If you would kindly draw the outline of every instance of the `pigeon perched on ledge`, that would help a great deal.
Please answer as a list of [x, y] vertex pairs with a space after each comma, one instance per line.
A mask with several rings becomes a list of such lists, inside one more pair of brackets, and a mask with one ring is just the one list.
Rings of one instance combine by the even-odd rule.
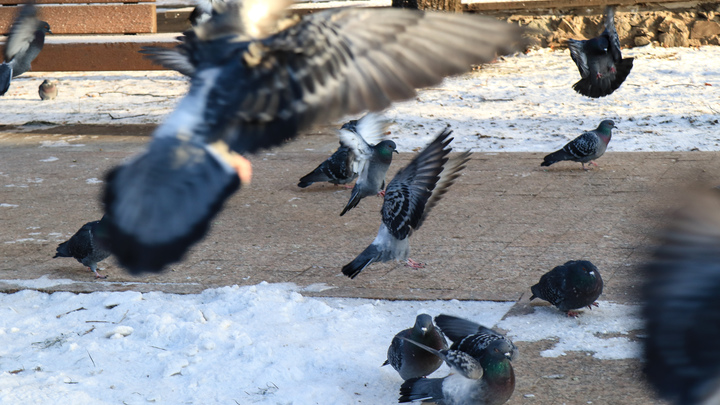
[[41, 21], [36, 17], [36, 9], [33, 3], [29, 2], [21, 6], [18, 14], [14, 21], [5, 44], [4, 55], [4, 61], [0, 66], [0, 97], [8, 91], [12, 78], [16, 77], [30, 70], [31, 70], [31, 63], [38, 55], [43, 47], [46, 33], [52, 33], [47, 22]]
[[429, 347], [434, 350], [442, 350], [447, 349], [447, 343], [441, 332], [435, 327], [430, 316], [426, 314], [420, 314], [416, 318], [413, 328], [406, 329], [396, 334], [392, 341], [387, 353], [387, 359], [383, 366], [390, 364], [400, 375], [404, 380], [426, 376], [434, 372], [442, 365], [443, 359], [430, 352], [402, 339], [406, 338]]
[[575, 91], [585, 96], [593, 98], [603, 97], [613, 93], [622, 84], [629, 74], [633, 66], [633, 58], [622, 58], [619, 38], [614, 23], [614, 10], [611, 6], [606, 8], [605, 31], [598, 37], [587, 40], [576, 40], [570, 39], [567, 43], [573, 60], [577, 66], [582, 78], [572, 86]]
[[105, 259], [110, 256], [110, 252], [102, 246], [98, 240], [98, 234], [102, 232], [102, 227], [101, 223], [105, 218], [100, 219], [102, 220], [89, 222], [82, 226], [69, 240], [58, 245], [54, 258], [61, 257], [72, 257], [82, 264], [88, 267], [95, 274], [96, 278], [106, 278], [107, 276], [101, 276], [97, 270], [97, 263]]
[[569, 261], [562, 265], [554, 268], [542, 276], [539, 282], [531, 287], [532, 295], [529, 300], [539, 298], [547, 301], [570, 316], [578, 316], [577, 312], [572, 310], [588, 307], [599, 305], [595, 302], [601, 294], [603, 289], [603, 281], [596, 266], [588, 261], [580, 260], [578, 261]]
[[588, 170], [584, 165], [588, 162], [594, 166], [598, 166], [593, 160], [597, 159], [604, 154], [611, 139], [612, 135], [612, 129], [615, 128], [615, 123], [611, 120], [604, 120], [599, 125], [597, 129], [584, 133], [567, 144], [563, 148], [544, 157], [544, 160], [540, 166], [549, 166], [555, 163], [568, 160], [581, 163], [583, 170]]
[[453, 138], [448, 138], [452, 132], [447, 127], [406, 166], [398, 172], [386, 188], [381, 212], [382, 223], [374, 241], [351, 262], [343, 267], [342, 273], [351, 278], [355, 278], [361, 271], [374, 262], [384, 262], [394, 260], [407, 260], [408, 265], [415, 268], [423, 267], [422, 264], [408, 258], [410, 250], [409, 239], [413, 232], [418, 230], [429, 213], [459, 176], [469, 159], [470, 154], [466, 152], [449, 159], [448, 155], [452, 150], [449, 145]]
[[161, 52], [155, 60], [164, 66], [177, 69], [190, 76], [189, 92], [155, 132], [147, 150], [135, 158], [113, 169], [107, 177], [104, 199], [108, 221], [110, 246], [121, 264], [132, 272], [160, 271], [173, 262], [180, 260], [188, 249], [206, 235], [211, 220], [240, 185], [239, 177], [250, 178], [250, 164], [242, 155], [281, 144], [314, 125], [341, 119], [344, 115], [383, 110], [393, 102], [415, 97], [417, 88], [436, 85], [446, 76], [466, 72], [475, 64], [492, 61], [498, 53], [512, 52], [522, 43], [523, 28], [492, 19], [473, 15], [386, 8], [344, 8], [327, 10], [303, 16], [284, 16], [292, 0], [247, 0], [216, 2], [212, 17], [185, 35], [175, 49]]

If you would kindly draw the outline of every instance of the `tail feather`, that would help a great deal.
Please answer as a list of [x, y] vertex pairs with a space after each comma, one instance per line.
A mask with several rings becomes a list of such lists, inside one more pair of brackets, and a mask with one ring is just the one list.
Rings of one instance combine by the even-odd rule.
[[340, 216], [342, 216], [351, 209], [357, 206], [362, 198], [359, 192], [354, 188], [351, 195], [350, 199], [347, 204], [343, 210], [340, 214]]
[[617, 90], [625, 80], [633, 67], [634, 58], [623, 58], [616, 66], [616, 70], [615, 79], [611, 82], [612, 91]]
[[562, 161], [569, 160], [573, 159], [573, 156], [561, 149], [548, 155], [544, 157], [544, 161], [541, 164], [541, 166], [549, 166], [555, 163]]
[[319, 170], [319, 167], [312, 172], [306, 175], [299, 180], [298, 187], [305, 188], [316, 182], [323, 182], [331, 180], [326, 174]]
[[72, 257], [68, 249], [68, 241], [67, 241], [58, 245], [56, 249], [56, 253], [53, 257], [53, 258], [62, 257]]
[[442, 388], [443, 379], [435, 378], [414, 378], [406, 381], [401, 385], [400, 392], [399, 403], [404, 403], [421, 400], [439, 400], [443, 399]]
[[371, 244], [359, 255], [351, 262], [342, 268], [342, 273], [352, 279], [353, 279], [363, 270], [372, 263], [378, 260], [380, 256], [380, 251], [376, 245]]
[[0, 66], [0, 96], [4, 95], [8, 90], [10, 85], [13, 72], [12, 66], [6, 63], [2, 63]]

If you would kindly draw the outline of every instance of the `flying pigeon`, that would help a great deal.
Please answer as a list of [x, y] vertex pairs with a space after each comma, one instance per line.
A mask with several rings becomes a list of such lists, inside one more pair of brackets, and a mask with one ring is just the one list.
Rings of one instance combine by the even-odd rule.
[[85, 224], [68, 240], [58, 245], [54, 258], [61, 257], [72, 257], [95, 273], [96, 278], [107, 278], [107, 275], [101, 276], [97, 270], [97, 263], [105, 259], [110, 256], [110, 252], [103, 247], [98, 241], [98, 234], [102, 232], [101, 228], [105, 218], [100, 219], [102, 220], [89, 222]]
[[437, 84], [446, 76], [468, 71], [472, 65], [492, 60], [496, 54], [511, 51], [522, 42], [522, 28], [480, 16], [388, 8], [369, 9], [352, 7], [328, 10], [302, 16], [283, 17], [292, 0], [247, 0], [240, 2], [218, 2], [211, 18], [184, 36], [178, 47], [156, 59], [165, 66], [178, 67], [191, 77], [189, 91], [166, 120], [157, 128], [146, 151], [108, 173], [104, 197], [111, 250], [121, 264], [132, 272], [160, 271], [170, 263], [180, 260], [189, 247], [205, 236], [211, 220], [240, 185], [239, 176], [250, 178], [250, 164], [242, 155], [281, 144], [314, 124], [331, 122], [349, 114], [382, 110], [395, 101], [415, 97], [416, 88]]
[[426, 314], [420, 314], [416, 318], [413, 328], [403, 330], [395, 335], [387, 352], [387, 359], [383, 366], [390, 364], [400, 375], [403, 380], [426, 376], [432, 373], [442, 365], [443, 359], [428, 351], [408, 343], [403, 339], [407, 338], [419, 344], [427, 345], [430, 349], [437, 350], [447, 349], [447, 344], [441, 332], [433, 325], [432, 318]]
[[595, 98], [603, 97], [613, 93], [622, 84], [629, 74], [633, 66], [633, 58], [622, 58], [619, 39], [614, 23], [614, 10], [611, 6], [606, 8], [605, 31], [598, 37], [587, 40], [568, 40], [568, 46], [573, 60], [577, 66], [582, 78], [572, 86], [575, 91], [585, 96]]
[[448, 138], [452, 131], [446, 128], [404, 168], [399, 171], [387, 186], [381, 211], [382, 223], [374, 241], [350, 263], [343, 267], [342, 273], [353, 279], [371, 263], [395, 260], [407, 260], [408, 265], [415, 268], [423, 267], [422, 264], [408, 258], [410, 249], [409, 238], [414, 230], [418, 230], [429, 213], [458, 177], [469, 159], [470, 153], [465, 152], [451, 159], [447, 157], [452, 149], [448, 146], [454, 138]]
[[0, 66], [0, 96], [5, 94], [9, 88], [12, 78], [16, 77], [30, 70], [32, 61], [37, 57], [43, 47], [46, 33], [51, 33], [50, 28], [47, 22], [41, 21], [36, 17], [36, 9], [32, 2], [23, 5], [14, 21], [5, 44], [4, 55], [4, 61]]
[[562, 265], [554, 268], [542, 276], [539, 282], [531, 287], [532, 295], [529, 300], [539, 298], [549, 302], [560, 310], [575, 318], [578, 314], [575, 310], [586, 306], [591, 309], [599, 304], [595, 302], [602, 292], [603, 288], [603, 281], [596, 266], [588, 261], [580, 260], [578, 261], [569, 261]]
[[511, 349], [509, 351], [511, 360], [515, 360], [518, 354], [518, 350], [514, 343], [500, 333], [476, 323], [465, 319], [453, 316], [441, 314], [435, 317], [435, 322], [441, 330], [453, 343], [450, 349], [463, 351], [477, 358], [479, 358], [493, 341], [500, 340], [507, 342]]
[[605, 152], [612, 135], [612, 128], [615, 128], [615, 123], [611, 120], [603, 120], [595, 130], [584, 133], [565, 145], [562, 149], [545, 156], [541, 166], [549, 166], [558, 162], [568, 160], [581, 163], [583, 170], [589, 170], [585, 167], [585, 163], [589, 163], [597, 167], [598, 166], [593, 160], [602, 156]]
[[314, 170], [300, 179], [298, 186], [304, 188], [316, 182], [326, 181], [338, 185], [350, 183], [357, 178], [360, 171], [366, 166], [369, 159], [372, 155], [372, 146], [380, 142], [390, 123], [376, 114], [370, 113], [358, 120], [352, 120], [344, 124], [339, 131], [341, 145], [333, 155], [322, 163]]
[[361, 143], [366, 143], [360, 148], [353, 146], [353, 150], [361, 166], [358, 178], [352, 190], [350, 198], [348, 202], [340, 214], [342, 216], [351, 209], [357, 206], [362, 198], [379, 194], [384, 196], [385, 181], [385, 177], [391, 163], [393, 153], [398, 153], [396, 143], [390, 140], [384, 140], [373, 146], [367, 144], [364, 140], [360, 139]]
[[58, 89], [57, 88], [58, 84], [57, 80], [49, 80], [45, 79], [39, 87], [39, 95], [42, 100], [51, 100], [55, 99], [58, 93]]
[[694, 195], [690, 203], [671, 218], [651, 259], [643, 268], [646, 281], [643, 287], [645, 328], [644, 349], [644, 371], [649, 381], [659, 395], [670, 403], [680, 405], [717, 404], [720, 400], [720, 339], [720, 235], [720, 193], [715, 190], [711, 193]]
[[[471, 356], [459, 357], [464, 360], [468, 358], [473, 359], [476, 363], [469, 361], [463, 362], [457, 361], [451, 365], [457, 373], [441, 378], [416, 378], [405, 381], [400, 388], [400, 403], [415, 401], [431, 402], [440, 405], [456, 405], [460, 404], [485, 405], [497, 405], [504, 404], [512, 395], [515, 385], [515, 377], [513, 368], [510, 360], [512, 347], [506, 340], [494, 340], [487, 347], [480, 357]], [[478, 362], [482, 369], [481, 378], [467, 378], [479, 375], [473, 370]], [[451, 348], [448, 352], [455, 352]], [[456, 353], [465, 353], [460, 350]], [[461, 367], [465, 370], [457, 370]]]

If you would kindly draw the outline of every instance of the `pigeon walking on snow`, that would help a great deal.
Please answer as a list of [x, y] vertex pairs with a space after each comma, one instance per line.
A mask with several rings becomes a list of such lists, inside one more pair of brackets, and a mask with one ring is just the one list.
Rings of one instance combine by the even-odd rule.
[[45, 79], [39, 87], [39, 95], [42, 100], [52, 100], [56, 98], [58, 93], [58, 89], [57, 88], [58, 84], [57, 80], [49, 80]]
[[416, 401], [430, 402], [440, 405], [500, 405], [505, 403], [512, 395], [515, 385], [515, 377], [513, 368], [510, 362], [512, 347], [506, 340], [494, 340], [488, 345], [483, 353], [478, 357], [459, 350], [450, 349], [443, 353], [445, 358], [452, 360], [447, 363], [456, 372], [444, 378], [417, 378], [408, 380], [401, 385], [399, 403]]
[[339, 131], [340, 146], [337, 151], [314, 170], [300, 179], [298, 186], [302, 188], [307, 187], [315, 182], [326, 181], [337, 185], [350, 183], [357, 178], [360, 172], [366, 165], [372, 155], [372, 145], [378, 144], [382, 139], [389, 123], [376, 114], [369, 113], [359, 120], [352, 120], [344, 124]]
[[180, 260], [186, 251], [206, 234], [212, 219], [240, 185], [239, 177], [250, 178], [251, 165], [241, 155], [278, 145], [316, 124], [332, 122], [348, 114], [382, 110], [395, 101], [414, 97], [418, 88], [437, 84], [446, 76], [466, 72], [474, 64], [491, 61], [499, 53], [511, 51], [522, 42], [522, 28], [480, 16], [398, 9], [339, 8], [300, 16], [285, 16], [286, 8], [293, 4], [293, 0], [247, 0], [216, 2], [211, 18], [183, 36], [181, 42], [174, 50], [145, 49], [157, 62], [190, 75], [190, 89], [175, 110], [156, 130], [146, 151], [108, 173], [104, 197], [111, 249], [121, 264], [132, 272], [160, 271], [170, 263]]
[[19, 13], [14, 21], [5, 44], [4, 55], [4, 61], [0, 66], [0, 96], [5, 94], [8, 90], [12, 79], [30, 70], [32, 61], [37, 57], [43, 47], [46, 33], [51, 33], [50, 28], [47, 22], [41, 21], [36, 17], [36, 9], [33, 3], [27, 3], [20, 7]]
[[569, 261], [562, 265], [554, 268], [542, 276], [539, 282], [531, 287], [532, 295], [529, 300], [539, 298], [549, 302], [570, 316], [578, 316], [577, 312], [573, 310], [585, 307], [592, 309], [592, 305], [597, 306], [596, 300], [601, 295], [603, 288], [603, 281], [596, 266], [588, 261], [580, 260], [578, 261]]
[[680, 405], [719, 404], [720, 400], [720, 298], [720, 198], [720, 192], [714, 190], [710, 193], [692, 196], [691, 202], [671, 219], [650, 262], [644, 266], [645, 284], [643, 288], [645, 328], [644, 353], [645, 360], [644, 371], [649, 381], [659, 395], [670, 403]]
[[102, 226], [103, 220], [89, 222], [82, 226], [69, 240], [58, 245], [54, 258], [61, 257], [72, 257], [95, 273], [96, 278], [106, 278], [108, 275], [102, 276], [97, 272], [97, 263], [105, 259], [110, 256], [110, 252], [104, 248], [97, 238]]
[[588, 170], [584, 165], [588, 162], [593, 165], [598, 166], [593, 160], [597, 159], [604, 154], [612, 136], [612, 129], [615, 128], [615, 123], [611, 120], [603, 120], [595, 130], [584, 133], [567, 144], [563, 148], [544, 157], [544, 160], [540, 166], [549, 166], [555, 163], [568, 160], [581, 163], [583, 170]]
[[595, 98], [604, 97], [614, 92], [624, 81], [629, 74], [633, 66], [633, 58], [622, 58], [619, 39], [614, 23], [614, 10], [611, 6], [606, 11], [605, 31], [598, 37], [587, 40], [568, 40], [568, 46], [573, 60], [577, 66], [582, 79], [573, 85], [573, 89], [584, 96]]
[[416, 318], [413, 328], [406, 329], [398, 333], [393, 339], [387, 353], [387, 359], [383, 366], [390, 364], [400, 375], [403, 380], [426, 376], [432, 373], [442, 365], [443, 360], [432, 353], [415, 345], [408, 343], [404, 338], [410, 339], [415, 342], [425, 345], [435, 350], [442, 350], [447, 349], [447, 343], [441, 332], [435, 327], [430, 316], [426, 314], [420, 314]]
[[453, 343], [450, 348], [452, 350], [460, 350], [478, 358], [486, 351], [488, 346], [493, 342], [497, 340], [505, 341], [510, 347], [510, 359], [515, 360], [518, 354], [518, 350], [514, 343], [500, 333], [476, 323], [465, 319], [449, 315], [442, 314], [435, 317], [435, 322], [441, 330]]
[[448, 146], [453, 139], [448, 137], [453, 132], [446, 128], [404, 168], [400, 170], [386, 188], [382, 210], [382, 223], [374, 241], [350, 263], [343, 267], [342, 273], [353, 279], [371, 263], [395, 260], [406, 260], [411, 267], [418, 268], [424, 265], [408, 258], [410, 249], [409, 238], [414, 230], [418, 230], [429, 213], [459, 176], [459, 172], [464, 169], [470, 155], [467, 151], [451, 159], [447, 157], [452, 149]]

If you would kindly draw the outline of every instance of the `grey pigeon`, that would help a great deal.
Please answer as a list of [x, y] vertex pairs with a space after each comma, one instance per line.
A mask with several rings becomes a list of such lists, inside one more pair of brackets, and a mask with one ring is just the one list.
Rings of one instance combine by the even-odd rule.
[[382, 223], [374, 241], [350, 263], [343, 267], [342, 273], [351, 278], [355, 278], [360, 272], [372, 263], [406, 259], [409, 266], [417, 268], [423, 265], [408, 258], [410, 250], [409, 239], [414, 230], [418, 230], [429, 213], [458, 177], [469, 159], [470, 154], [466, 152], [451, 159], [447, 157], [452, 149], [448, 146], [453, 139], [448, 137], [453, 132], [446, 128], [405, 167], [399, 171], [387, 186], [381, 211]]
[[469, 320], [449, 315], [442, 314], [435, 317], [435, 322], [441, 330], [453, 343], [450, 350], [459, 350], [468, 353], [477, 358], [478, 358], [486, 351], [488, 346], [494, 341], [499, 340], [505, 341], [511, 347], [510, 354], [511, 360], [516, 360], [519, 351], [512, 341], [500, 333]]
[[568, 160], [581, 163], [583, 170], [587, 170], [584, 164], [589, 162], [596, 166], [598, 165], [592, 161], [600, 157], [604, 154], [612, 136], [612, 129], [615, 128], [615, 123], [611, 120], [603, 120], [595, 130], [584, 133], [565, 145], [562, 149], [545, 156], [541, 166], [549, 166], [555, 163]]
[[58, 87], [58, 81], [54, 80], [49, 80], [45, 79], [39, 87], [39, 95], [42, 100], [52, 100], [56, 98], [58, 93], [57, 85]]
[[436, 350], [443, 350], [448, 348], [447, 343], [441, 332], [435, 327], [430, 316], [426, 314], [420, 314], [416, 318], [413, 328], [403, 330], [395, 335], [387, 352], [387, 359], [383, 366], [390, 364], [400, 375], [404, 380], [426, 376], [432, 373], [442, 365], [443, 359], [430, 352], [415, 345], [409, 344], [403, 339], [407, 338]]
[[98, 234], [102, 232], [102, 227], [101, 223], [103, 220], [89, 222], [82, 226], [69, 240], [58, 245], [54, 258], [61, 257], [72, 257], [95, 273], [96, 278], [106, 278], [107, 276], [101, 276], [97, 270], [97, 263], [105, 259], [110, 256], [110, 251], [103, 247], [102, 243], [98, 242]]
[[613, 7], [607, 7], [606, 12], [605, 30], [600, 36], [587, 40], [568, 40], [568, 46], [573, 60], [577, 66], [582, 78], [572, 86], [575, 91], [587, 97], [597, 98], [606, 96], [614, 92], [624, 81], [629, 74], [633, 66], [633, 58], [622, 58], [619, 39], [614, 23], [614, 11]]
[[[473, 358], [482, 368], [482, 375], [479, 379], [467, 378], [468, 375], [477, 376], [475, 372], [470, 373], [477, 363], [469, 362], [456, 362], [452, 366], [457, 372], [460, 365], [464, 365], [466, 370], [441, 378], [418, 378], [408, 380], [401, 385], [399, 402], [403, 403], [415, 401], [431, 402], [440, 405], [500, 405], [508, 401], [514, 391], [515, 383], [514, 371], [510, 360], [512, 348], [506, 340], [495, 340], [490, 343], [480, 357], [468, 356], [456, 358]], [[465, 353], [460, 350], [456, 353]], [[454, 352], [451, 348], [448, 352]]]
[[393, 153], [398, 153], [395, 142], [388, 140], [384, 140], [373, 146], [367, 145], [367, 153], [356, 153], [358, 160], [365, 160], [364, 165], [359, 173], [358, 178], [352, 190], [350, 198], [348, 202], [340, 214], [342, 216], [351, 209], [357, 206], [361, 199], [368, 196], [377, 195], [385, 188], [385, 177], [391, 163]]
[[663, 222], [668, 222], [650, 261], [643, 268], [646, 281], [642, 289], [645, 338], [642, 340], [644, 348], [644, 372], [651, 385], [662, 398], [673, 404], [681, 405], [720, 404], [720, 297], [720, 192], [714, 191], [706, 194], [693, 195], [689, 203], [670, 218], [662, 217]]
[[33, 3], [31, 2], [23, 5], [14, 21], [5, 44], [4, 55], [4, 61], [0, 66], [0, 96], [5, 94], [8, 90], [12, 79], [30, 70], [32, 61], [37, 57], [43, 47], [46, 33], [51, 33], [50, 28], [47, 22], [41, 21], [36, 17], [36, 9]]
[[483, 369], [478, 360], [469, 354], [461, 351], [444, 349], [437, 350], [406, 337], [400, 337], [399, 339], [411, 343], [411, 345], [423, 350], [439, 359], [443, 361], [451, 368], [452, 372], [457, 373], [470, 380], [477, 380], [481, 378], [483, 374]]
[[314, 170], [300, 179], [298, 186], [302, 188], [307, 187], [315, 182], [326, 181], [337, 185], [350, 183], [357, 178], [359, 173], [366, 167], [372, 155], [372, 145], [379, 143], [382, 139], [390, 123], [383, 119], [379, 115], [370, 113], [358, 120], [352, 120], [344, 124], [339, 131], [340, 146], [337, 151]]
[[570, 316], [578, 316], [577, 312], [573, 310], [585, 307], [592, 309], [592, 305], [597, 306], [596, 300], [601, 295], [603, 288], [603, 281], [596, 266], [585, 260], [569, 261], [562, 265], [554, 268], [542, 276], [539, 282], [531, 287], [532, 295], [529, 300], [539, 298], [549, 302]]
[[247, 0], [217, 3], [211, 18], [186, 35], [170, 57], [161, 63], [179, 63], [190, 77], [189, 93], [178, 102], [176, 109], [155, 131], [146, 151], [112, 170], [107, 177], [104, 199], [111, 248], [121, 264], [132, 272], [159, 271], [182, 258], [185, 252], [205, 235], [213, 218], [240, 185], [239, 175], [249, 178], [250, 164], [242, 155], [281, 144], [316, 124], [333, 122], [348, 114], [382, 110], [395, 101], [414, 97], [418, 88], [437, 84], [446, 76], [468, 71], [472, 65], [492, 60], [496, 54], [511, 51], [522, 42], [522, 28], [480, 16], [384, 8], [340, 8], [299, 16], [285, 17], [286, 8], [294, 2], [290, 0]]

